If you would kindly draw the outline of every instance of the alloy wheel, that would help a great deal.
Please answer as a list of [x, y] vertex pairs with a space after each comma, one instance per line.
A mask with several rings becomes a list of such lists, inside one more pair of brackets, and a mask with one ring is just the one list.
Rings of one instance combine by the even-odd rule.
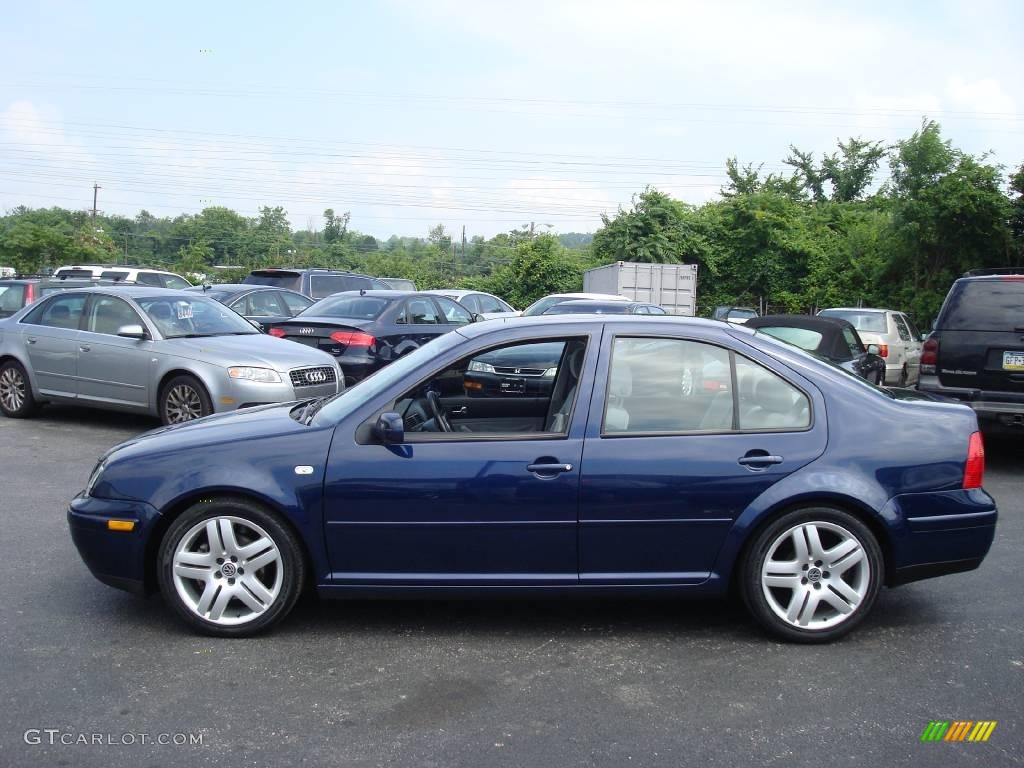
[[26, 392], [26, 382], [21, 373], [14, 367], [9, 367], [0, 372], [0, 402], [8, 412], [16, 412], [20, 410], [25, 402]]
[[270, 535], [257, 524], [239, 517], [225, 516], [205, 519], [188, 530], [175, 547], [172, 563], [174, 588], [185, 606], [199, 618], [221, 626], [236, 626], [251, 622], [263, 614], [275, 603], [281, 592], [284, 574], [280, 549]]
[[845, 622], [856, 612], [868, 594], [871, 584], [870, 564], [862, 542], [846, 528], [831, 522], [819, 521], [798, 524], [779, 535], [769, 549], [761, 570], [761, 587], [769, 608], [775, 615], [794, 628], [816, 630], [829, 629]]
[[177, 384], [167, 394], [165, 405], [168, 423], [181, 423], [202, 417], [202, 403], [198, 392], [192, 387], [186, 384]]

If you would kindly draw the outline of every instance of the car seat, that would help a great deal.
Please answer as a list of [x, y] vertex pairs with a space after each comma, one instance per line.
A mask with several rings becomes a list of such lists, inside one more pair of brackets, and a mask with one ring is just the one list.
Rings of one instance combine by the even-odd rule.
[[613, 362], [609, 384], [608, 403], [605, 414], [604, 427], [605, 432], [623, 432], [628, 430], [630, 419], [629, 413], [625, 406], [625, 398], [632, 396], [633, 380], [631, 369], [623, 360]]

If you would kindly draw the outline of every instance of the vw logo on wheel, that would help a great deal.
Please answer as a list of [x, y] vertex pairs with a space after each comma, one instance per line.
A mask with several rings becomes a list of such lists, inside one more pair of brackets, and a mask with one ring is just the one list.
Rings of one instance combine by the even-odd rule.
[[315, 370], [311, 371], [307, 371], [305, 375], [307, 382], [311, 383], [321, 383], [327, 381], [327, 375], [325, 371], [319, 370]]
[[297, 332], [302, 335], [311, 335], [314, 333], [314, 329], [310, 327], [300, 327]]

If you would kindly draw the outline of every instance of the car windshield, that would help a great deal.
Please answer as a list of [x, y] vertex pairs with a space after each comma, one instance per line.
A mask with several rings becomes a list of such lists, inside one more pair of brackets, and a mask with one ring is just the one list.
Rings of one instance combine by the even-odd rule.
[[181, 338], [211, 336], [255, 334], [260, 333], [251, 324], [239, 315], [218, 302], [208, 297], [174, 295], [141, 298], [136, 301], [156, 327], [164, 338]]
[[335, 423], [353, 410], [381, 394], [393, 385], [406, 380], [420, 369], [425, 373], [430, 370], [432, 360], [450, 349], [463, 343], [467, 340], [456, 331], [433, 339], [413, 351], [403, 356], [354, 385], [327, 400], [317, 413], [313, 423]]
[[301, 276], [299, 273], [287, 271], [255, 271], [244, 278], [243, 283], [255, 285], [264, 285], [284, 288], [299, 291], [301, 288]]
[[850, 322], [857, 330], [872, 333], [887, 333], [887, 326], [884, 312], [830, 309], [819, 312], [819, 316], [839, 318]]
[[389, 304], [391, 300], [375, 297], [358, 295], [324, 298], [299, 314], [308, 316], [350, 318], [372, 320], [377, 318]]
[[534, 316], [542, 314], [551, 307], [570, 300], [569, 298], [561, 297], [548, 296], [537, 301], [523, 311], [522, 316]]
[[989, 331], [1009, 331], [1022, 326], [1021, 316], [1024, 309], [1024, 281], [1017, 279], [988, 279], [965, 281], [954, 287], [942, 311], [939, 327], [960, 330]]
[[790, 327], [762, 327], [757, 330], [808, 351], [814, 351], [819, 347], [822, 337], [821, 333], [809, 329]]
[[750, 329], [764, 343], [770, 346], [777, 346], [792, 354], [804, 357], [826, 366], [832, 370], [839, 372], [844, 376], [860, 385], [895, 400], [894, 394], [887, 389], [874, 384], [853, 372], [820, 355], [778, 338], [764, 331], [766, 329]]
[[741, 319], [745, 320], [754, 318], [758, 316], [756, 311], [749, 309], [730, 309], [727, 316], [730, 319]]

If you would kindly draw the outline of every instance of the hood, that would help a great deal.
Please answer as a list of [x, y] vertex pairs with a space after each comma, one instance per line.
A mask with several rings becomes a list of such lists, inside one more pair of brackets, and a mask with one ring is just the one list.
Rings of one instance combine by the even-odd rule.
[[241, 365], [271, 368], [283, 373], [295, 367], [322, 365], [336, 366], [334, 359], [327, 353], [298, 343], [261, 334], [246, 334], [244, 335], [167, 339], [156, 343], [158, 351], [204, 362], [213, 362], [225, 365]]

